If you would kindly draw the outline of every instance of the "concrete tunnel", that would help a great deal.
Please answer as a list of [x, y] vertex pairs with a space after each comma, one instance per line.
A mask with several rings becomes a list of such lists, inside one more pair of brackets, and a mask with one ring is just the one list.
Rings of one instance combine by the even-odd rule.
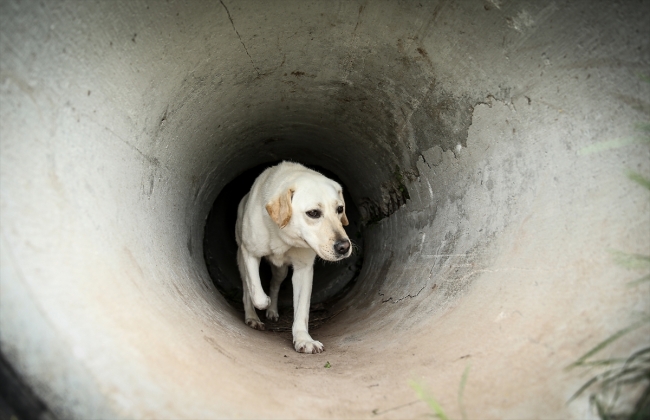
[[[650, 175], [650, 149], [639, 128], [650, 114], [650, 8], [648, 2], [572, 1], [292, 1], [44, 2], [7, 0], [0, 4], [1, 173], [0, 348], [4, 362], [39, 404], [39, 418], [423, 418], [433, 412], [408, 383], [420, 382], [452, 418], [581, 418], [593, 416], [586, 395], [568, 405], [566, 400], [588, 379], [582, 372], [563, 369], [606, 337], [635, 321], [650, 308], [649, 284], [627, 285], [645, 273], [616, 264], [611, 251], [650, 255], [650, 194], [627, 174]], [[237, 307], [218, 291], [219, 281], [233, 280], [224, 250], [211, 263], [221, 274], [209, 275], [203, 240], [219, 244], [233, 240], [226, 224], [216, 237], [204, 238], [206, 219], [223, 191], [259, 167], [283, 160], [294, 160], [326, 170], [341, 181], [356, 212], [351, 238], [360, 245], [354, 264], [326, 265], [314, 286], [328, 316], [310, 333], [327, 346], [323, 354], [306, 355], [293, 352], [290, 334], [247, 328]], [[647, 345], [650, 329], [646, 325], [605, 350], [615, 356]], [[458, 384], [468, 368], [461, 405]], [[228, 212], [233, 199], [214, 206]]]

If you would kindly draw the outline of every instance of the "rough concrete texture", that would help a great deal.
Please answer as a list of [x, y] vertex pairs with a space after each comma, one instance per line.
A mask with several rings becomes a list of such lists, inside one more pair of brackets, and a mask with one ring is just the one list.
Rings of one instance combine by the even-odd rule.
[[[649, 286], [625, 287], [643, 274], [614, 264], [609, 250], [650, 255], [649, 192], [625, 176], [629, 169], [650, 176], [650, 149], [636, 125], [649, 119], [650, 8], [647, 2], [482, 1], [362, 2], [279, 1], [167, 2], [8, 2], [0, 3], [1, 233], [0, 322], [2, 355], [59, 418], [416, 418], [431, 413], [409, 385], [410, 380], [422, 381], [451, 417], [461, 417], [456, 394], [465, 367], [471, 365], [463, 399], [468, 418], [582, 418], [593, 416], [585, 399], [565, 403], [587, 376], [562, 369], [610, 334], [648, 313]], [[250, 330], [212, 285], [203, 261], [202, 232], [209, 208], [223, 186], [250, 167], [283, 157], [323, 166], [339, 175], [368, 220], [363, 270], [353, 290], [332, 309], [341, 313], [312, 335], [326, 344], [326, 353], [308, 356], [294, 353], [287, 337]], [[606, 351], [627, 353], [648, 343], [646, 327]]]

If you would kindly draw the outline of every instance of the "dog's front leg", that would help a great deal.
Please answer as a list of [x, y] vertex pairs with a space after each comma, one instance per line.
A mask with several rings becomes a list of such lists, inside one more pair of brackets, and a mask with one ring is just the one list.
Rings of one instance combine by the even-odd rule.
[[292, 330], [294, 347], [297, 352], [308, 353], [320, 353], [325, 350], [321, 342], [313, 340], [308, 331], [308, 326], [310, 303], [313, 278], [313, 265], [298, 267], [294, 266], [294, 272], [292, 277], [293, 291], [294, 319]]
[[245, 313], [245, 323], [252, 328], [259, 330], [264, 330], [265, 328], [264, 323], [261, 322], [255, 310], [250, 294], [248, 285], [250, 281], [242, 252], [242, 247], [239, 247], [237, 254], [237, 260], [240, 273], [243, 284], [242, 283], [243, 295], [243, 301]]
[[240, 269], [244, 283], [244, 287], [247, 287], [253, 305], [258, 309], [262, 310], [267, 308], [270, 303], [270, 298], [265, 293], [262, 287], [259, 272], [260, 258], [252, 255], [242, 243], [239, 248]]
[[245, 313], [245, 323], [249, 326], [254, 329], [261, 330], [265, 330], [265, 326], [263, 322], [259, 318], [256, 312], [254, 307], [247, 287], [244, 284], [243, 291], [243, 301]]

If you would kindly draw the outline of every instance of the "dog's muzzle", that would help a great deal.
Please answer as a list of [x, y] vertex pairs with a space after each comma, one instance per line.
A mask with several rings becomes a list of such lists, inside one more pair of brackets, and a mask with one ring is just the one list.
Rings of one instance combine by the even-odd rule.
[[351, 244], [349, 240], [345, 239], [346, 240], [341, 240], [335, 243], [333, 247], [334, 247], [335, 253], [340, 257], [347, 255], [350, 249]]

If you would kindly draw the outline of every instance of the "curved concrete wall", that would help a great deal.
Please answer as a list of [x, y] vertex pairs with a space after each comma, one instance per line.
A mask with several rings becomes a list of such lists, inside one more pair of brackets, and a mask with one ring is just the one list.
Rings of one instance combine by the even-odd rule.
[[[217, 2], [1, 2], [1, 273], [0, 316], [2, 354], [39, 397], [61, 418], [212, 418], [221, 417], [308, 418], [417, 417], [429, 412], [407, 383], [422, 380], [451, 416], [458, 417], [457, 392], [462, 372], [471, 365], [463, 399], [469, 418], [585, 417], [586, 401], [564, 404], [585, 378], [562, 368], [649, 307], [648, 286], [624, 287], [639, 274], [615, 265], [608, 250], [649, 254], [648, 193], [626, 177], [626, 169], [650, 174], [649, 150], [635, 125], [648, 119], [649, 27], [648, 3], [500, 1], [470, 2], [409, 2], [229, 1]], [[322, 355], [297, 355], [286, 336], [250, 330], [212, 285], [203, 261], [202, 236], [207, 212], [223, 186], [250, 167], [284, 157], [324, 167], [340, 176], [366, 218], [364, 267], [354, 288], [331, 309], [338, 315], [312, 335], [328, 348]], [[617, 350], [643, 344], [648, 331], [640, 331]]]

